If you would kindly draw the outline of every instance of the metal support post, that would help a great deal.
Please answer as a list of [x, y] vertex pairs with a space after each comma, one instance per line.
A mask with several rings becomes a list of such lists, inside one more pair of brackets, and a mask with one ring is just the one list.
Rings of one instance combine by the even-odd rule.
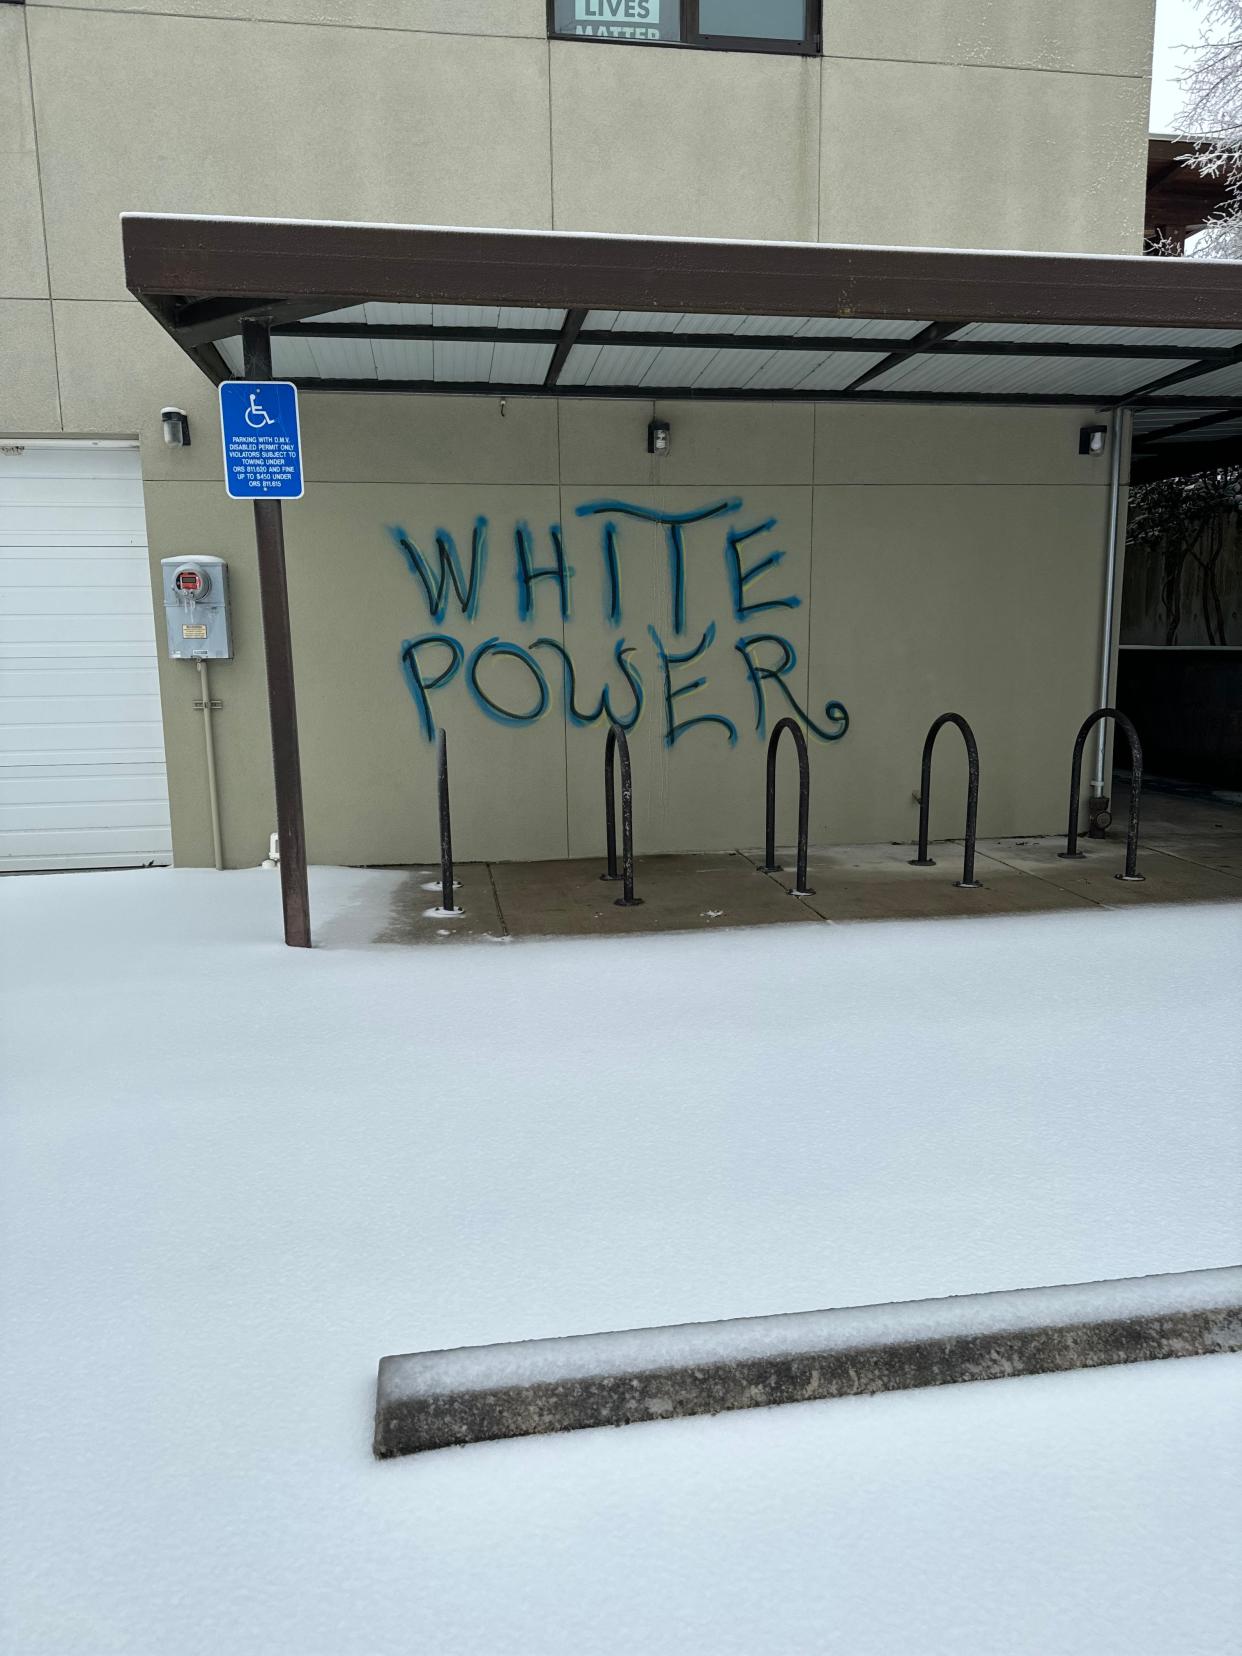
[[[304, 817], [282, 510], [280, 500], [255, 500], [253, 504], [272, 746], [285, 943], [292, 947], [311, 947], [311, 939]], [[270, 324], [262, 319], [245, 318], [242, 327], [245, 379], [266, 380], [272, 377]]]

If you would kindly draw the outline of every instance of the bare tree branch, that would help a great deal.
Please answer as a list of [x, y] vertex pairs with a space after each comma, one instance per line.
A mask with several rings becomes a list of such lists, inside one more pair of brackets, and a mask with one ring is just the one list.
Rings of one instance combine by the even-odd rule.
[[1178, 116], [1178, 129], [1194, 142], [1197, 151], [1193, 164], [1205, 177], [1223, 180], [1228, 198], [1194, 246], [1195, 257], [1242, 258], [1242, 0], [1197, 0], [1200, 17], [1200, 40], [1189, 48], [1193, 56], [1189, 66], [1177, 79], [1186, 100]]

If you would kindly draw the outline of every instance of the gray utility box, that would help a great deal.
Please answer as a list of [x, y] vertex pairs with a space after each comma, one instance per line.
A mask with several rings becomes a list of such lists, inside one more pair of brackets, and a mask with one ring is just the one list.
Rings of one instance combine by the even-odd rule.
[[232, 651], [228, 596], [228, 565], [219, 557], [205, 556], [193, 558], [170, 558], [162, 560], [163, 595], [169, 656], [174, 659], [231, 659]]

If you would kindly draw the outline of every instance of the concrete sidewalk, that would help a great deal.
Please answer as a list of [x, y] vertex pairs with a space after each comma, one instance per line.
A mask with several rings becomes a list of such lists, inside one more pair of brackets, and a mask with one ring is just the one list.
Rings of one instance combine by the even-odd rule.
[[912, 845], [813, 846], [808, 858], [808, 894], [793, 895], [794, 848], [780, 848], [781, 872], [765, 875], [759, 850], [636, 858], [635, 887], [641, 906], [618, 908], [619, 885], [601, 879], [603, 859], [458, 865], [460, 915], [442, 914], [436, 869], [413, 869], [393, 900], [392, 914], [376, 941], [388, 943], [442, 942], [466, 937], [615, 935], [829, 921], [836, 923], [1032, 913], [1098, 907], [1242, 900], [1242, 805], [1212, 798], [1154, 791], [1145, 795], [1138, 885], [1116, 880], [1124, 861], [1124, 833], [1115, 826], [1105, 841], [1080, 839], [1083, 861], [1065, 861], [1063, 837], [980, 840], [975, 861], [979, 890], [961, 890], [962, 842], [933, 843], [934, 868], [911, 867]]

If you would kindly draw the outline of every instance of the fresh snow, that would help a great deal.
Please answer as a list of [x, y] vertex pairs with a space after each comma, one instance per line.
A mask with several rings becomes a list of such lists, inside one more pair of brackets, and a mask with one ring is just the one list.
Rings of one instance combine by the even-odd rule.
[[16, 877], [0, 881], [4, 987], [0, 1171], [0, 1650], [7, 1656], [645, 1656], [754, 1653], [1190, 1656], [1227, 1649], [1242, 1610], [1236, 1537], [1242, 1524], [1242, 1359], [1222, 1356], [486, 1445], [379, 1464], [369, 1454], [377, 1359], [391, 1353], [1230, 1266], [1242, 1259], [1239, 1086], [1242, 925], [1231, 906], [565, 941], [373, 947], [404, 880], [399, 874], [313, 870], [314, 951], [282, 948], [277, 874], [188, 870]]

